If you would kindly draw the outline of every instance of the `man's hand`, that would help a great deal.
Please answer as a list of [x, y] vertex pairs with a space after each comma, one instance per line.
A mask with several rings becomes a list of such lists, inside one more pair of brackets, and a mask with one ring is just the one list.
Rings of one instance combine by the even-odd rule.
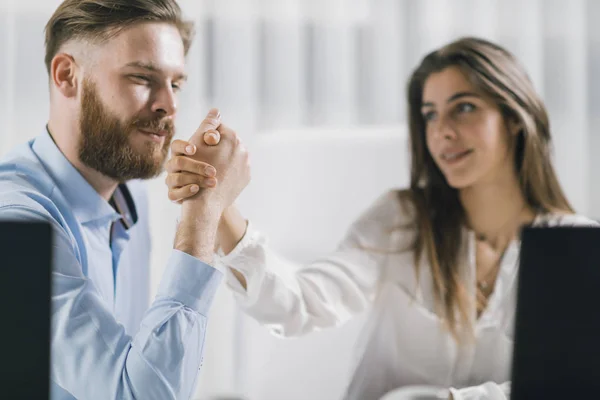
[[[204, 189], [201, 193], [190, 198], [191, 203], [199, 197], [203, 197], [219, 208], [220, 213], [230, 206], [250, 181], [250, 168], [248, 152], [239, 139], [236, 132], [221, 123], [218, 111], [213, 109], [189, 141], [190, 144], [196, 147], [194, 154], [186, 157], [191, 161], [195, 161], [195, 168], [201, 167], [202, 163], [212, 165], [216, 170], [216, 183], [214, 187]], [[182, 172], [193, 173], [185, 168]]]
[[[165, 182], [169, 190], [169, 199], [180, 204], [185, 200], [194, 197], [202, 189], [213, 188], [212, 192], [222, 200], [222, 211], [233, 202], [250, 180], [250, 167], [248, 161], [248, 153], [239, 140], [235, 132], [222, 124], [217, 110], [213, 109], [189, 141], [177, 140], [171, 144], [172, 157], [168, 162], [166, 167], [168, 174]], [[223, 136], [223, 144], [217, 146], [221, 141]], [[221, 163], [220, 169], [216, 164]]]
[[[173, 156], [167, 167], [169, 174], [166, 181], [169, 188], [169, 199], [183, 203], [182, 223], [178, 229], [175, 247], [204, 260], [211, 259], [218, 223], [225, 209], [230, 206], [250, 181], [250, 169], [247, 152], [234, 131], [221, 124], [218, 110], [212, 109], [189, 142], [177, 141], [172, 144]], [[216, 171], [215, 177], [206, 177], [207, 165], [213, 167]], [[193, 185], [197, 185], [198, 190], [192, 191]]]
[[[165, 182], [169, 189], [168, 196], [171, 201], [181, 204], [184, 199], [191, 197], [198, 193], [200, 189], [216, 187], [216, 169], [212, 166], [204, 162], [195, 160], [189, 157], [196, 153], [196, 147], [188, 142], [181, 140], [175, 140], [171, 145], [171, 159], [167, 162], [166, 167], [168, 174]], [[214, 138], [213, 134], [210, 138]]]

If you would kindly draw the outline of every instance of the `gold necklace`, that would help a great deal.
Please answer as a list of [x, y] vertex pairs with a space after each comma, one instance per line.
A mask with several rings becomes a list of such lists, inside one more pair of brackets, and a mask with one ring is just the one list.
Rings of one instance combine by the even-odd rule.
[[493, 266], [483, 277], [477, 280], [477, 287], [485, 294], [487, 294], [489, 287], [490, 289], [490, 284], [488, 281], [488, 277], [490, 277], [493, 273], [497, 271], [506, 250], [507, 249], [505, 249]]
[[[500, 232], [511, 222], [517, 219], [521, 214], [523, 210], [527, 207], [527, 203], [524, 203], [523, 205], [518, 211], [515, 215], [510, 218], [507, 219], [506, 222], [501, 225], [497, 230], [496, 228], [496, 232]], [[477, 232], [473, 229], [474, 235], [475, 233], [475, 238], [479, 241], [488, 241], [488, 237], [485, 234], [481, 232]]]
[[[476, 283], [478, 288], [486, 298], [490, 295], [489, 291], [491, 288], [490, 282], [488, 280], [489, 277], [498, 270], [507, 248], [508, 248], [508, 244], [500, 255], [498, 259], [494, 264], [490, 270], [480, 279], [476, 279]], [[522, 212], [526, 207], [528, 203], [524, 203], [523, 206], [519, 210], [516, 215], [507, 220], [496, 232], [500, 232], [511, 222], [518, 219]], [[487, 242], [487, 236], [482, 233], [475, 232], [475, 237], [477, 241]]]
[[[506, 248], [495, 262], [493, 267], [480, 279], [476, 279], [476, 301], [477, 315], [480, 316], [486, 308], [488, 303], [489, 297], [492, 293], [496, 276], [503, 257], [506, 250]], [[488, 277], [490, 279], [488, 282]]]
[[[525, 202], [523, 205], [514, 216], [506, 220], [506, 222], [501, 225], [497, 230], [496, 228], [496, 232], [500, 232], [511, 222], [517, 219], [521, 214], [523, 210], [528, 206]], [[474, 231], [475, 235], [475, 238], [479, 241], [488, 241], [488, 237], [483, 233]]]

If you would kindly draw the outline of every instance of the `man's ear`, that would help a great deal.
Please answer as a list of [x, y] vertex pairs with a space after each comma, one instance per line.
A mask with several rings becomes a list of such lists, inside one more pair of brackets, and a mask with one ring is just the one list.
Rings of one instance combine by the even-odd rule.
[[77, 95], [78, 83], [77, 79], [78, 73], [78, 66], [73, 57], [66, 53], [60, 53], [55, 55], [51, 62], [50, 75], [52, 85], [67, 98], [75, 97]]

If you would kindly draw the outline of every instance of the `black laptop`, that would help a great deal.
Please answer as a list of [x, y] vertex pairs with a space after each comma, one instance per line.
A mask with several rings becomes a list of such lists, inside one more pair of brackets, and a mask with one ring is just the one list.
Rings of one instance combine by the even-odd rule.
[[522, 234], [515, 329], [515, 341], [512, 372], [511, 400], [552, 399], [600, 399], [600, 228], [589, 227], [527, 227]]
[[0, 369], [0, 399], [49, 399], [50, 365], [50, 312], [52, 235], [49, 224], [0, 221], [0, 343], [2, 350]]

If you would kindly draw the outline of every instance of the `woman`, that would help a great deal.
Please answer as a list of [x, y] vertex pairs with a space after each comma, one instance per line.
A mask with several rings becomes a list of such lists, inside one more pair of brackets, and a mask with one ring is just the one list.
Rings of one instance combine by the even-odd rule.
[[[224, 254], [219, 261], [231, 271], [228, 282], [246, 313], [268, 326], [277, 335], [290, 336], [339, 325], [363, 310], [371, 309], [353, 378], [345, 399], [377, 399], [397, 387], [426, 384], [451, 388], [453, 399], [504, 399], [508, 398], [511, 360], [520, 228], [526, 224], [570, 225], [593, 224], [591, 220], [575, 214], [561, 188], [551, 162], [549, 123], [546, 110], [522, 67], [510, 53], [496, 45], [480, 39], [463, 38], [427, 55], [412, 75], [408, 87], [410, 141], [412, 156], [410, 189], [387, 192], [359, 217], [334, 253], [301, 268], [292, 280], [280, 278], [280, 272], [293, 266], [266, 246], [264, 236], [254, 230], [232, 207], [223, 215], [219, 239]], [[191, 195], [189, 185], [202, 183], [200, 176], [171, 171], [171, 199], [182, 200]], [[182, 155], [186, 142], [175, 142], [173, 152]]]

